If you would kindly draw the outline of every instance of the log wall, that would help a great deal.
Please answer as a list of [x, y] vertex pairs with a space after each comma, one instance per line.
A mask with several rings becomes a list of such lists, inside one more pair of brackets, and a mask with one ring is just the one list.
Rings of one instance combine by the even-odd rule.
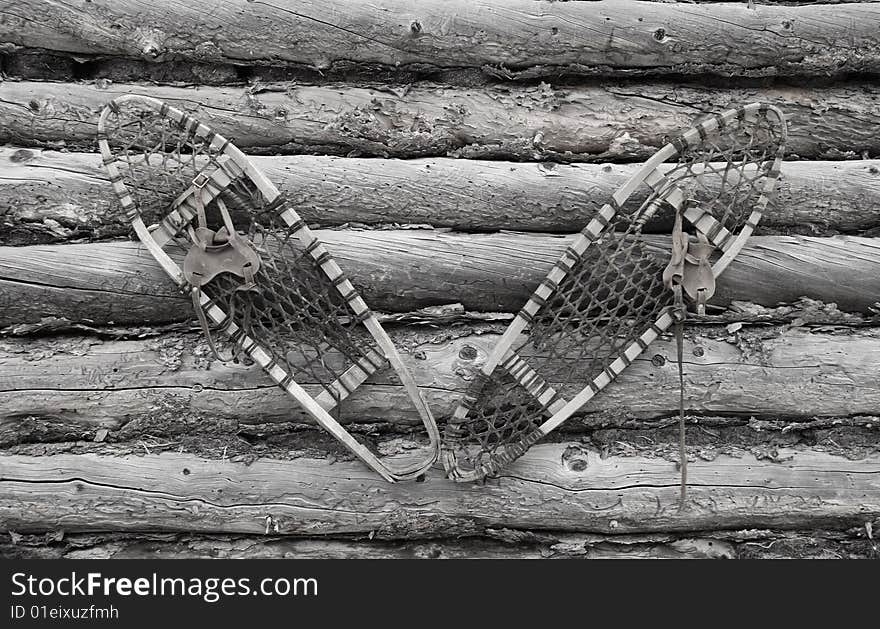
[[[804, 3], [443, 0], [225, 2], [0, 0], [0, 494], [0, 557], [874, 557], [880, 518], [880, 239], [880, 3]], [[674, 339], [662, 337], [611, 386], [523, 458], [483, 485], [454, 485], [435, 466], [421, 482], [387, 485], [310, 422], [258, 368], [213, 361], [187, 304], [129, 232], [95, 151], [96, 114], [107, 100], [126, 92], [154, 96], [192, 113], [239, 144], [294, 202], [384, 321], [439, 421], [444, 423], [505, 326], [569, 241], [615, 189], [664, 143], [705, 115], [758, 100], [781, 106], [790, 126], [790, 141], [775, 202], [745, 249], [723, 275], [709, 315], [686, 325], [684, 361], [690, 491], [686, 509], [678, 510], [677, 376]], [[340, 421], [393, 456], [405, 457], [419, 437], [397, 382], [375, 378], [348, 400]], [[651, 255], [667, 256], [670, 216], [659, 215], [646, 226]]]

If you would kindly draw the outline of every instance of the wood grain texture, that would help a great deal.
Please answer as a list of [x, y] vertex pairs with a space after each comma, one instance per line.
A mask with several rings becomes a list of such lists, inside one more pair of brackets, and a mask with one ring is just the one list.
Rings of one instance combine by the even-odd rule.
[[[387, 312], [409, 312], [425, 306], [460, 303], [469, 311], [517, 312], [573, 237], [508, 233], [466, 234], [436, 230], [317, 230], [317, 234], [347, 272], [371, 308]], [[150, 324], [186, 320], [192, 316], [188, 300], [177, 293], [175, 287], [143, 246], [133, 242], [0, 247], [0, 327], [37, 321], [52, 316], [90, 324]], [[765, 236], [753, 237], [720, 279], [712, 302], [721, 307], [736, 299], [769, 306], [796, 301], [803, 296], [838, 305], [843, 311], [868, 312], [880, 298], [880, 244], [877, 239], [843, 236], [830, 238]], [[646, 236], [655, 254], [665, 260], [669, 250], [668, 236]]]
[[[5, 537], [0, 534], [0, 557], [15, 559], [100, 559], [119, 558], [142, 559], [177, 558], [376, 558], [448, 559], [461, 558], [609, 559], [739, 558], [801, 559], [869, 559], [878, 557], [878, 543], [868, 537], [866, 525], [847, 529], [810, 531], [798, 530], [746, 529], [739, 531], [702, 532], [699, 537], [673, 534], [610, 535], [575, 533], [556, 531], [488, 530], [486, 537], [442, 538], [423, 540], [370, 540], [364, 537], [302, 538], [271, 535], [199, 535], [176, 533], [68, 533], [57, 531], [41, 534], [22, 534], [12, 531]], [[868, 524], [876, 531], [877, 521]]]
[[790, 7], [737, 4], [693, 4], [637, 2], [538, 2], [534, 0], [487, 0], [478, 4], [463, 0], [419, 2], [415, 0], [386, 0], [376, 5], [347, 0], [201, 1], [182, 3], [171, 0], [94, 0], [88, 3], [5, 0], [1, 4], [0, 39], [18, 47], [40, 48], [77, 54], [256, 65], [291, 64], [329, 71], [346, 64], [426, 68], [451, 67], [490, 68], [512, 76], [579, 75], [626, 75], [684, 73], [757, 76], [818, 75], [880, 71], [880, 9], [871, 4]]
[[[329, 156], [253, 157], [258, 167], [296, 204], [297, 211], [308, 223], [324, 226], [347, 224], [425, 224], [471, 231], [515, 230], [572, 233], [586, 224], [614, 191], [639, 169], [639, 164], [572, 165], [438, 158], [413, 159], [345, 158]], [[0, 215], [4, 229], [0, 235], [0, 245], [38, 244], [85, 238], [96, 239], [126, 235], [131, 230], [112, 192], [97, 154], [73, 153], [10, 147], [0, 149]], [[859, 232], [880, 227], [880, 159], [828, 162], [784, 162], [776, 199], [759, 226], [759, 233], [792, 232], [808, 233]], [[671, 231], [671, 217], [658, 217], [646, 226], [646, 232]]]
[[690, 490], [685, 511], [678, 508], [678, 474], [674, 461], [640, 456], [602, 456], [579, 444], [539, 444], [505, 470], [501, 476], [482, 485], [455, 484], [433, 469], [424, 482], [389, 484], [359, 464], [302, 457], [289, 461], [259, 459], [249, 465], [176, 453], [136, 456], [66, 455], [43, 456], [3, 455], [0, 470], [0, 519], [6, 528], [23, 533], [45, 531], [128, 531], [310, 535], [370, 533], [379, 538], [415, 538], [484, 534], [488, 528], [543, 529], [603, 533], [681, 532], [744, 528], [810, 528], [859, 526], [880, 516], [880, 456], [852, 460], [816, 450], [779, 448], [781, 462], [762, 461], [748, 452], [737, 456], [719, 455], [713, 461], [696, 460], [689, 465]]
[[659, 533], [636, 535], [605, 535], [542, 531], [489, 530], [486, 537], [419, 540], [370, 540], [362, 538], [301, 538], [270, 535], [201, 535], [166, 533], [88, 533], [76, 534], [53, 532], [41, 535], [27, 535], [11, 532], [6, 542], [0, 535], [0, 557], [27, 559], [96, 559], [119, 558], [141, 559], [178, 558], [375, 558], [450, 559], [459, 558], [612, 559], [759, 558], [862, 559], [877, 558], [878, 545], [866, 535], [866, 526], [846, 530], [788, 531], [751, 529], [702, 533], [700, 537]]
[[[520, 230], [539, 233], [461, 234], [439, 230], [319, 231], [374, 308], [392, 312], [458, 302], [471, 311], [514, 311], [522, 304], [579, 227], [638, 164], [703, 115], [760, 99], [783, 107], [791, 127], [790, 155], [811, 160], [785, 163], [776, 206], [761, 224], [766, 236], [754, 238], [721, 280], [715, 304], [746, 300], [770, 306], [808, 296], [863, 314], [880, 305], [880, 240], [860, 237], [810, 238], [809, 234], [875, 234], [879, 221], [880, 137], [876, 127], [880, 92], [880, 4], [786, 6], [738, 3], [560, 2], [529, 0], [387, 0], [377, 5], [349, 0], [79, 1], [0, 0], [0, 54], [50, 60], [67, 67], [45, 77], [101, 77], [101, 64], [148, 65], [159, 84], [0, 81], [0, 144], [0, 211], [0, 246], [0, 259], [0, 328], [55, 318], [88, 325], [156, 325], [186, 320], [193, 313], [138, 243], [49, 244], [127, 234], [94, 150], [96, 112], [112, 96], [135, 91], [169, 101], [231, 137], [293, 198], [307, 221], [321, 226], [423, 224], [473, 231]], [[200, 333], [142, 328], [145, 338], [112, 341], [109, 331], [0, 339], [0, 556], [101, 557], [499, 557], [668, 558], [801, 555], [796, 542], [825, 529], [822, 553], [852, 553], [858, 530], [861, 557], [878, 555], [862, 533], [880, 528], [880, 456], [872, 441], [880, 398], [880, 327], [802, 327], [688, 326], [685, 341], [685, 404], [700, 432], [712, 417], [736, 426], [708, 448], [692, 444], [687, 509], [678, 511], [679, 469], [658, 428], [678, 409], [676, 343], [664, 337], [565, 428], [484, 485], [453, 485], [437, 466], [422, 483], [387, 484], [359, 463], [311, 449], [309, 420], [259, 368], [213, 362]], [[441, 327], [396, 327], [393, 337], [438, 418], [447, 419], [504, 325], [471, 324]], [[341, 420], [371, 438], [390, 435], [405, 453], [411, 418], [399, 383], [374, 377], [345, 406]], [[803, 430], [770, 453], [735, 432], [777, 423], [849, 422], [857, 418], [859, 429]], [[799, 86], [743, 87], [753, 80], [610, 84], [611, 78], [777, 77]], [[255, 440], [230, 459], [222, 444], [244, 436]], [[600, 77], [604, 84], [554, 88], [574, 77]], [[191, 431], [194, 443], [160, 454], [159, 449]], [[609, 446], [624, 427], [640, 434], [620, 448]], [[260, 81], [265, 78], [315, 77], [316, 85]], [[234, 85], [250, 77], [250, 87], [184, 87], [184, 82]], [[650, 238], [657, 256], [668, 256], [668, 239]], [[22, 532], [55, 542], [22, 545]], [[660, 217], [648, 231], [668, 232], [667, 217]]]
[[[209, 428], [219, 421], [234, 426], [312, 422], [258, 367], [213, 361], [201, 334], [166, 333], [150, 339], [117, 341], [81, 336], [0, 339], [0, 445], [90, 439], [103, 427], [125, 441], [161, 431], [170, 434]], [[818, 416], [875, 415], [880, 405], [880, 328], [840, 329], [829, 332], [796, 327], [761, 327], [729, 333], [723, 326], [688, 326], [685, 341], [685, 408], [693, 414], [711, 416], [811, 418]], [[499, 338], [502, 327], [473, 326], [449, 330], [407, 327], [391, 329], [392, 337], [437, 419], [448, 419], [468, 385]], [[677, 413], [679, 390], [675, 343], [669, 336], [659, 339], [609, 387], [589, 403], [566, 426], [571, 429], [620, 424], [635, 418], [654, 421]], [[340, 422], [387, 422], [402, 429], [419, 424], [399, 383], [375, 375], [341, 406]], [[547, 364], [548, 379], [556, 385], [552, 375], [563, 362]], [[313, 396], [321, 389], [304, 379], [300, 382]]]
[[554, 88], [545, 84], [527, 87], [488, 86], [478, 89], [446, 87], [428, 84], [385, 86], [270, 84], [251, 87], [176, 87], [135, 84], [6, 81], [0, 84], [0, 143], [94, 151], [97, 114], [107, 101], [124, 93], [137, 93], [161, 99], [197, 117], [250, 153], [307, 153], [393, 157], [448, 156], [492, 159], [586, 161], [629, 161], [646, 159], [670, 139], [691, 127], [697, 117], [760, 100], [780, 106], [788, 118], [790, 130], [787, 154], [809, 159], [831, 159], [880, 156], [880, 136], [875, 131], [880, 88], [868, 82], [825, 88], [775, 87], [722, 89], [692, 85], [649, 84]]
[[609, 536], [530, 532], [518, 534], [522, 541], [515, 543], [490, 538], [439, 539], [404, 541], [280, 537], [276, 536], [202, 536], [167, 534], [68, 534], [61, 539], [43, 543], [15, 533], [16, 542], [5, 543], [0, 536], [0, 557], [42, 559], [52, 558], [81, 559], [213, 558], [314, 559], [454, 559], [462, 558], [513, 559], [575, 558], [584, 559], [728, 559], [737, 557], [737, 545], [721, 539], [667, 536]]

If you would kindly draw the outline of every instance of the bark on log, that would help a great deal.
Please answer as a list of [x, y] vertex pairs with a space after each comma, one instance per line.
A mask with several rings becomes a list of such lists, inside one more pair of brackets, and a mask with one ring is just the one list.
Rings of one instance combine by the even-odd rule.
[[664, 459], [636, 456], [604, 458], [578, 444], [538, 444], [496, 478], [477, 486], [450, 482], [436, 469], [421, 483], [388, 484], [360, 464], [302, 457], [288, 461], [260, 459], [248, 465], [184, 454], [132, 456], [66, 455], [44, 456], [4, 455], [0, 481], [0, 519], [6, 528], [25, 533], [63, 529], [68, 532], [97, 531], [272, 534], [305, 536], [368, 533], [380, 538], [417, 538], [484, 534], [488, 528], [543, 529], [603, 533], [633, 533], [719, 530], [735, 528], [808, 528], [861, 526], [880, 517], [880, 457], [874, 455], [856, 461], [818, 451], [780, 448], [781, 462], [772, 463], [749, 454], [719, 456], [712, 461], [696, 460], [689, 465], [690, 492], [685, 510], [679, 510], [677, 464]]
[[731, 559], [737, 557], [737, 546], [733, 543], [719, 539], [665, 536], [638, 536], [645, 539], [627, 539], [624, 535], [620, 541], [611, 536], [564, 534], [521, 534], [522, 541], [514, 544], [492, 539], [476, 538], [411, 541], [394, 541], [335, 539], [306, 539], [247, 536], [198, 536], [162, 534], [118, 535], [65, 535], [62, 540], [37, 541], [15, 533], [16, 542], [4, 542], [0, 537], [0, 557], [39, 559], [55, 558], [78, 559], [220, 558], [281, 559], [451, 559], [459, 558], [514, 559], [572, 558], [589, 559], [718, 559]]
[[[8, 543], [0, 537], [0, 558], [41, 559], [67, 559], [250, 558], [374, 558], [446, 559], [451, 558], [577, 558], [581, 559], [662, 558], [837, 559], [876, 558], [879, 551], [876, 543], [867, 536], [865, 527], [854, 527], [846, 531], [796, 531], [750, 530], [705, 534], [701, 537], [683, 537], [662, 534], [640, 535], [594, 535], [542, 531], [536, 532], [503, 530], [491, 533], [489, 538], [438, 539], [403, 541], [334, 539], [308, 539], [268, 536], [159, 534], [66, 534], [54, 532], [43, 535], [22, 535], [11, 531]], [[880, 524], [874, 521], [872, 531]]]
[[[516, 312], [544, 277], [572, 237], [500, 233], [468, 235], [435, 230], [323, 231], [317, 232], [375, 310], [390, 312], [409, 312], [425, 306], [460, 303], [469, 311]], [[150, 324], [185, 320], [192, 316], [188, 300], [179, 294], [151, 256], [138, 242], [0, 247], [0, 327], [40, 321], [45, 316], [90, 324]], [[868, 312], [880, 298], [880, 243], [877, 239], [842, 236], [832, 238], [753, 236], [719, 281], [713, 303], [722, 307], [737, 299], [772, 306], [804, 297], [836, 304], [845, 311]], [[647, 236], [653, 250], [665, 261], [669, 250], [669, 237]]]
[[[108, 341], [82, 336], [0, 340], [0, 446], [22, 443], [92, 440], [99, 429], [124, 432], [110, 438], [130, 441], [148, 434], [177, 435], [225, 423], [233, 433], [239, 426], [310, 421], [299, 408], [259, 368], [212, 361], [201, 334], [167, 334], [147, 340]], [[728, 333], [724, 327], [687, 327], [685, 342], [685, 407], [691, 413], [704, 416], [811, 418], [877, 414], [880, 404], [880, 328], [819, 332], [804, 328], [764, 327]], [[500, 329], [473, 328], [439, 331], [429, 328], [392, 328], [392, 336], [437, 418], [449, 418], [474, 374], [498, 340]], [[620, 425], [635, 418], [653, 420], [675, 415], [680, 401], [675, 342], [667, 336], [655, 342], [617, 381], [583, 408], [567, 428], [595, 428], [602, 425]], [[418, 424], [399, 384], [375, 376], [342, 405], [341, 422], [389, 422], [401, 428]], [[319, 390], [312, 381], [299, 382], [313, 395]]]
[[880, 136], [876, 132], [876, 113], [880, 89], [870, 83], [824, 88], [785, 87], [720, 89], [708, 87], [659, 84], [557, 88], [551, 86], [455, 88], [423, 84], [399, 87], [313, 86], [282, 84], [245, 88], [193, 88], [130, 84], [7, 81], [0, 84], [0, 141], [17, 145], [94, 150], [97, 114], [107, 101], [121, 94], [135, 92], [162, 99], [195, 115], [251, 153], [307, 153], [404, 157], [437, 156], [525, 160], [554, 159], [565, 161], [628, 161], [646, 159], [669, 139], [691, 127], [696, 117], [759, 100], [781, 105], [791, 122], [787, 153], [810, 159], [880, 156]]
[[[254, 157], [254, 161], [281, 190], [289, 194], [308, 223], [327, 226], [351, 223], [374, 224], [424, 224], [474, 231], [515, 230], [572, 233], [584, 226], [612, 193], [638, 169], [639, 165], [562, 165], [435, 158], [408, 160], [363, 159], [322, 156], [286, 156], [282, 157]], [[103, 238], [128, 234], [131, 229], [112, 193], [98, 155], [89, 153], [68, 153], [0, 147], [0, 213], [4, 230], [0, 237], [0, 245], [38, 244], [81, 238]], [[759, 224], [759, 233], [788, 233], [859, 232], [880, 227], [880, 160], [830, 162], [784, 162], [776, 200]], [[659, 217], [646, 225], [646, 233], [670, 230], [670, 217]]]
[[467, 0], [420, 2], [413, 0], [385, 0], [380, 8], [348, 0], [297, 1], [278, 4], [240, 0], [225, 3], [158, 0], [146, 4], [101, 0], [84, 4], [48, 3], [32, 0], [1, 2], [0, 38], [14, 46], [47, 49], [77, 54], [123, 56], [161, 61], [180, 59], [241, 64], [291, 64], [329, 71], [352, 64], [426, 69], [487, 67], [504, 76], [527, 77], [562, 75], [718, 74], [724, 76], [828, 75], [880, 72], [880, 11], [874, 4], [808, 7], [596, 2], [537, 2], [533, 0], [491, 0], [475, 6]]

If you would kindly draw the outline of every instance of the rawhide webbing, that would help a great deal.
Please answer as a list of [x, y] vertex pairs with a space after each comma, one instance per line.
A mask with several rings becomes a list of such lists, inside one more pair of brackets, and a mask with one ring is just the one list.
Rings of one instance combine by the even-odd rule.
[[[416, 478], [432, 465], [439, 449], [439, 431], [414, 381], [384, 330], [325, 246], [306, 225], [291, 204], [238, 148], [195, 118], [152, 98], [130, 95], [117, 98], [103, 109], [99, 122], [99, 144], [110, 179], [138, 237], [183, 292], [189, 294], [213, 350], [217, 353], [210, 329], [212, 325], [230, 342], [234, 356], [257, 363], [319, 424], [388, 481]], [[380, 455], [373, 444], [356, 438], [338, 421], [348, 403], [355, 406], [359, 387], [373, 376], [399, 383], [428, 434], [424, 446], [415, 456], [394, 460]], [[310, 394], [299, 383], [312, 386]]]
[[[639, 357], [651, 342], [684, 317], [684, 295], [704, 307], [714, 288], [714, 281], [742, 248], [761, 216], [777, 181], [787, 129], [782, 113], [774, 107], [757, 103], [710, 117], [658, 151], [605, 205], [572, 241], [481, 366], [446, 428], [441, 456], [450, 478], [468, 482], [496, 473], [580, 409]], [[677, 225], [677, 246], [672, 248], [641, 232], [652, 216]], [[671, 263], [675, 282], [665, 272]]]

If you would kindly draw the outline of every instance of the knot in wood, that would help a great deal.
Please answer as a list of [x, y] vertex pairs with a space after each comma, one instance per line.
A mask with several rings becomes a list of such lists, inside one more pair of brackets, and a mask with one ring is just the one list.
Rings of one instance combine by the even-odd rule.
[[14, 151], [10, 157], [10, 161], [17, 163], [29, 161], [35, 157], [35, 155], [33, 151], [26, 149], [19, 149]]
[[575, 445], [571, 445], [563, 452], [562, 459], [562, 463], [569, 471], [578, 472], [582, 472], [588, 468], [588, 453], [582, 448]]
[[464, 345], [459, 352], [459, 357], [464, 360], [473, 360], [477, 357], [478, 353], [477, 349], [470, 345]]

